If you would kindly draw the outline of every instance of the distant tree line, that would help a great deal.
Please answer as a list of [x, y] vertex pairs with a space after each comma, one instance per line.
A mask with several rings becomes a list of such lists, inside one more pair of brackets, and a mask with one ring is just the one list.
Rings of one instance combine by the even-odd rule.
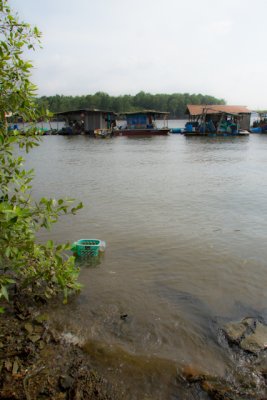
[[218, 99], [209, 95], [183, 93], [163, 94], [152, 94], [142, 91], [134, 95], [129, 95], [111, 96], [104, 92], [79, 96], [66, 96], [62, 95], [46, 96], [39, 97], [37, 100], [39, 107], [46, 108], [53, 112], [69, 111], [70, 110], [88, 108], [93, 108], [105, 110], [111, 110], [117, 113], [148, 109], [152, 109], [160, 111], [165, 111], [169, 112], [171, 117], [184, 117], [187, 104], [201, 104], [205, 105], [214, 104], [225, 104], [225, 99]]

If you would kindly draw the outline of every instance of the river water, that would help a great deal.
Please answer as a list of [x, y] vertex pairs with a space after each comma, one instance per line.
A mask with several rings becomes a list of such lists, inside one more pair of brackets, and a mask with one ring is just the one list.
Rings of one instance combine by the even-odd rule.
[[222, 376], [231, 370], [233, 361], [221, 338], [220, 329], [225, 322], [253, 315], [266, 316], [267, 292], [266, 288], [267, 260], [266, 234], [267, 228], [267, 135], [252, 135], [245, 137], [199, 138], [173, 134], [167, 137], [94, 139], [87, 136], [45, 136], [39, 148], [34, 149], [27, 157], [27, 167], [34, 167], [36, 172], [33, 193], [36, 197], [73, 197], [84, 203], [84, 208], [74, 217], [63, 218], [52, 230], [41, 234], [42, 241], [51, 238], [57, 242], [72, 242], [81, 238], [97, 238], [106, 241], [106, 250], [99, 263], [84, 263], [81, 267], [80, 281], [83, 285], [83, 291], [64, 308], [55, 306], [51, 312], [51, 318], [60, 330], [79, 336], [95, 365], [113, 378], [117, 376], [125, 389], [124, 399], [175, 399], [175, 375], [183, 366], [192, 365], [214, 375]]

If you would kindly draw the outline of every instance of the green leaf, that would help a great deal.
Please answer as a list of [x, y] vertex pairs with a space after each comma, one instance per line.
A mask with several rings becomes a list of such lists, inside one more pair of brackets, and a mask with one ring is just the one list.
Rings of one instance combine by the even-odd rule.
[[11, 252], [11, 248], [8, 246], [5, 251], [5, 255], [8, 259], [9, 257]]
[[8, 293], [6, 286], [2, 285], [1, 287], [0, 294], [0, 298], [3, 297], [8, 301], [9, 300]]
[[52, 240], [48, 240], [46, 244], [46, 246], [48, 249], [52, 249], [54, 246], [54, 244]]

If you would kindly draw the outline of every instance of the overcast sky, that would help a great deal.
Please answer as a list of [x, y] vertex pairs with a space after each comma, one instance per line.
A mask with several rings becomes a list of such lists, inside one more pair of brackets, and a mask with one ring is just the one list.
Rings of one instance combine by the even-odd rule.
[[135, 94], [142, 90], [151, 93], [196, 93], [209, 94], [226, 100], [228, 104], [245, 105], [253, 109], [263, 108], [267, 109], [267, 53], [266, 48], [267, 26], [267, 0], [66, 0], [10, 0], [10, 4], [25, 21], [38, 26], [43, 34], [42, 42], [43, 48], [30, 55], [35, 65], [33, 79], [39, 88], [39, 95], [52, 95], [56, 94], [73, 95], [91, 94], [101, 90], [111, 95]]

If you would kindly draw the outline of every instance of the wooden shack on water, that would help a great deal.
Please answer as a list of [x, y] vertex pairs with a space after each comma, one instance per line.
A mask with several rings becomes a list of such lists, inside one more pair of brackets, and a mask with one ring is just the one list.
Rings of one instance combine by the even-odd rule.
[[255, 119], [254, 120], [250, 129], [251, 132], [254, 133], [267, 133], [267, 110], [258, 110], [254, 112], [254, 116], [256, 113], [257, 118]]
[[[135, 135], [145, 136], [164, 135], [168, 135], [170, 130], [168, 127], [168, 117], [169, 113], [160, 111], [152, 110], [139, 110], [141, 111], [127, 112], [123, 114], [126, 118], [126, 126], [117, 130], [114, 130], [114, 135], [119, 136], [137, 136]], [[163, 127], [160, 128], [156, 126], [156, 119], [160, 119], [158, 118], [163, 119]]]
[[88, 134], [94, 134], [94, 131], [98, 129], [110, 129], [116, 125], [116, 120], [117, 114], [112, 111], [107, 111], [96, 109], [83, 108], [85, 109], [81, 109], [68, 111], [55, 113], [56, 117], [64, 120], [66, 126], [58, 133], [67, 134], [81, 134], [83, 133]]
[[199, 133], [228, 133], [235, 134], [249, 132], [250, 127], [251, 111], [246, 106], [224, 105], [187, 105], [186, 115], [187, 113], [189, 116], [189, 125], [191, 121], [192, 131]]

